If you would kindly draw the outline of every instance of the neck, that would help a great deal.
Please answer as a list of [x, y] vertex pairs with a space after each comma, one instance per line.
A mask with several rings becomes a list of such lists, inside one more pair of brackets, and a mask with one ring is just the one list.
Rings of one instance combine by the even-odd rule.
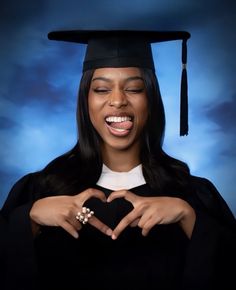
[[135, 167], [140, 164], [140, 156], [139, 158], [140, 152], [140, 147], [141, 146], [137, 145], [136, 146], [132, 146], [132, 148], [130, 148], [123, 150], [119, 150], [111, 148], [108, 148], [105, 146], [102, 147], [102, 151], [103, 161], [105, 165], [113, 171], [121, 172], [125, 172], [129, 171]]

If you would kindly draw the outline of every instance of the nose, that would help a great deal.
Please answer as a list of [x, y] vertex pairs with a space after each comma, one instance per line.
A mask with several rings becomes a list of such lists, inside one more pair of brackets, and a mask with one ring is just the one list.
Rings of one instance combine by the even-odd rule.
[[128, 103], [127, 97], [123, 91], [119, 89], [115, 89], [114, 92], [113, 90], [109, 97], [108, 104], [111, 106], [118, 108], [122, 107], [127, 105]]

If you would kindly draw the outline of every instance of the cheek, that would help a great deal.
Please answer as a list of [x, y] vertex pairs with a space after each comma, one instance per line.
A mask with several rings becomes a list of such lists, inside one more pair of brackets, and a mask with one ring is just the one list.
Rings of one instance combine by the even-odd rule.
[[93, 121], [96, 116], [96, 110], [97, 112], [96, 107], [97, 107], [96, 103], [96, 99], [93, 96], [89, 94], [88, 99], [88, 106], [89, 116], [92, 122], [93, 122]]
[[147, 101], [142, 99], [139, 103], [138, 110], [138, 115], [139, 119], [138, 117], [140, 123], [144, 126], [146, 124], [148, 116], [148, 105]]
[[98, 124], [100, 124], [102, 119], [101, 114], [101, 103], [99, 99], [91, 95], [89, 96], [88, 97], [88, 110], [90, 119], [94, 127], [97, 128], [98, 126]]

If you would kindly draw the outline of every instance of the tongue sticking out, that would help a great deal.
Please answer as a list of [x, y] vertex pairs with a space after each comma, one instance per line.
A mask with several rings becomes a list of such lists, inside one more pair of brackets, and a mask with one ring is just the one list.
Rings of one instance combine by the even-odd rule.
[[133, 122], [129, 121], [126, 121], [122, 122], [113, 122], [109, 124], [111, 127], [118, 129], [123, 129], [127, 130], [131, 129], [132, 125], [133, 127]]

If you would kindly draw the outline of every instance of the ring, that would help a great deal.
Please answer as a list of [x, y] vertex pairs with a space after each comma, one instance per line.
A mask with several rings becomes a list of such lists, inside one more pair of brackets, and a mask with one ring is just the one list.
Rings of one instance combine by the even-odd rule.
[[86, 224], [88, 222], [89, 218], [90, 218], [94, 215], [94, 211], [92, 211], [88, 208], [86, 207], [82, 207], [82, 211], [77, 213], [76, 217], [75, 218], [83, 224]]

